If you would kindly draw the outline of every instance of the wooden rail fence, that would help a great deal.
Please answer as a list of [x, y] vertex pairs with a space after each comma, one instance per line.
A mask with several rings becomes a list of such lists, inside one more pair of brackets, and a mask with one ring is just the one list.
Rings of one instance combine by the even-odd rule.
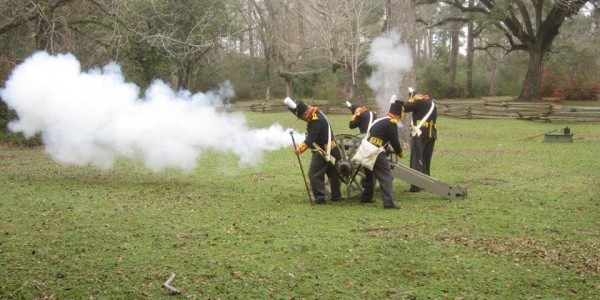
[[600, 123], [600, 107], [590, 107], [572, 106], [548, 103], [514, 102], [480, 100], [482, 101], [457, 101], [443, 100], [438, 102], [438, 114], [452, 117], [470, 119], [516, 119], [547, 122], [585, 122]]
[[[579, 122], [600, 123], [600, 107], [591, 107], [573, 106], [550, 103], [540, 103], [484, 100], [436, 100], [438, 107], [438, 115], [467, 119], [515, 119], [546, 122]], [[279, 105], [263, 104], [255, 104], [245, 105], [236, 105], [236, 110], [259, 112], [265, 113], [270, 112], [280, 112], [287, 111], [287, 107], [283, 104]], [[350, 110], [342, 104], [331, 105], [326, 103], [316, 105], [327, 114], [348, 114]], [[376, 103], [368, 103], [369, 107], [377, 107]]]

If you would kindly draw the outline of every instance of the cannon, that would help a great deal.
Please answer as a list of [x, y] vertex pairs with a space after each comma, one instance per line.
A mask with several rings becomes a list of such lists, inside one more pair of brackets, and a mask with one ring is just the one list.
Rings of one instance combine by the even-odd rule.
[[[362, 187], [361, 183], [365, 176], [362, 168], [360, 164], [351, 160], [360, 144], [365, 134], [354, 135], [348, 134], [339, 134], [334, 136], [336, 143], [342, 157], [336, 161], [336, 168], [342, 182], [342, 191], [346, 198], [359, 198], [362, 192]], [[450, 200], [464, 199], [467, 195], [466, 190], [458, 186], [451, 186], [432, 177], [412, 169], [398, 162], [395, 155], [390, 155], [389, 158], [393, 177], [414, 185], [418, 186], [425, 190], [433, 193]], [[326, 183], [326, 187], [330, 186]]]

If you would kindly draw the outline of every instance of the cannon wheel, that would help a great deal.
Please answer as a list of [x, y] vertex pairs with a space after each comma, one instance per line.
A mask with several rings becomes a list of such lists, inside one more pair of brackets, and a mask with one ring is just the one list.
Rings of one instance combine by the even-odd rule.
[[[361, 183], [365, 177], [363, 169], [359, 163], [354, 162], [351, 160], [362, 140], [362, 135], [340, 134], [334, 136], [336, 143], [341, 155], [341, 159], [336, 162], [336, 168], [341, 179], [342, 196], [348, 199], [359, 199], [363, 190]], [[329, 179], [326, 176], [325, 183], [326, 191], [329, 197], [330, 195]]]

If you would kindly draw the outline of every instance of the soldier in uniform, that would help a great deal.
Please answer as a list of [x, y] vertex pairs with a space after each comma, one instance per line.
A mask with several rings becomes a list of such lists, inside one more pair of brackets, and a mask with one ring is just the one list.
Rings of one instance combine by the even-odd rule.
[[[432, 156], [437, 135], [436, 123], [437, 117], [437, 108], [434, 100], [427, 95], [422, 94], [415, 91], [409, 87], [409, 100], [404, 106], [404, 112], [412, 112], [411, 128], [410, 157], [410, 166], [411, 168], [429, 176]], [[406, 192], [419, 192], [421, 188], [412, 184]]]
[[[368, 128], [371, 123], [377, 119], [377, 115], [374, 111], [369, 110], [367, 106], [359, 106], [352, 104], [348, 101], [345, 103], [350, 110], [352, 114], [351, 120], [349, 122], [349, 129], [359, 128], [360, 134], [366, 134]], [[363, 190], [370, 189], [362, 195], [372, 195], [366, 198], [361, 196], [361, 203], [372, 203], [373, 201], [372, 197], [374, 185], [373, 182], [373, 176], [372, 171], [366, 168], [362, 168], [365, 177], [361, 183]]]
[[[373, 123], [369, 132], [369, 137], [368, 141], [377, 146], [382, 147], [390, 146], [398, 157], [403, 158], [403, 152], [398, 137], [397, 122], [402, 118], [403, 105], [403, 101], [396, 101], [394, 96], [388, 113], [383, 117]], [[393, 201], [393, 178], [390, 167], [390, 163], [386, 155], [385, 150], [378, 155], [372, 170], [373, 176], [369, 182], [365, 182], [366, 187], [363, 191], [361, 198], [362, 202], [372, 201], [374, 189], [374, 182], [373, 178], [379, 182], [382, 194], [383, 202], [383, 208], [388, 209], [393, 209], [398, 208]]]
[[312, 154], [310, 166], [308, 172], [308, 176], [316, 204], [326, 204], [325, 178], [326, 174], [330, 182], [331, 198], [332, 202], [341, 200], [340, 182], [335, 165], [335, 161], [341, 158], [340, 154], [335, 141], [333, 131], [326, 117], [318, 108], [308, 105], [301, 100], [295, 101], [288, 97], [284, 101], [290, 111], [299, 118], [307, 122], [306, 133], [305, 140], [295, 149], [295, 153], [299, 155], [309, 149], [311, 149]]
[[377, 119], [377, 114], [369, 109], [367, 106], [360, 107], [351, 103], [347, 101], [346, 104], [351, 111], [352, 115], [351, 119], [349, 123], [349, 129], [359, 128], [360, 133], [362, 134], [366, 133], [367, 129], [368, 129], [369, 123]]

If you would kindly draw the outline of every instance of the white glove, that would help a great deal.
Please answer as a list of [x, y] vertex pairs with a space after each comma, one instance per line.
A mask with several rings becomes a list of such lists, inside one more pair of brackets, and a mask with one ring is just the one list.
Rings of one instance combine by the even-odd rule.
[[422, 133], [423, 132], [419, 129], [421, 128], [412, 127], [411, 125], [411, 136], [415, 136], [420, 137], [420, 136]]

